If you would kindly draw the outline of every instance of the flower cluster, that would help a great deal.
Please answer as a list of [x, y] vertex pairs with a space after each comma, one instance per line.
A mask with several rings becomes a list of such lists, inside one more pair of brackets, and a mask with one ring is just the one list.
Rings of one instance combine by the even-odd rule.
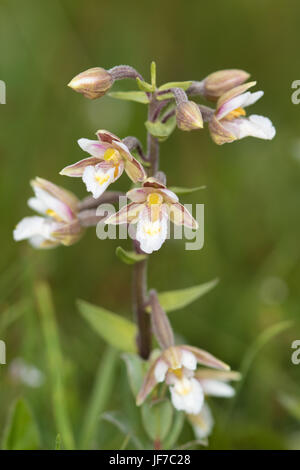
[[[137, 71], [129, 66], [116, 66], [109, 70], [98, 67], [90, 69], [76, 76], [68, 86], [90, 99], [97, 99], [108, 93], [116, 80], [135, 79], [140, 90], [133, 92], [118, 92], [116, 97], [148, 104], [147, 139], [147, 151], [143, 152], [143, 146], [137, 138], [131, 136], [121, 139], [109, 131], [101, 130], [96, 132], [97, 140], [82, 138], [77, 141], [79, 145], [89, 156], [66, 167], [59, 173], [67, 176], [81, 178], [91, 196], [81, 202], [70, 192], [38, 177], [31, 184], [36, 197], [29, 198], [28, 205], [40, 215], [23, 218], [12, 233], [16, 241], [27, 239], [36, 248], [48, 248], [63, 245], [69, 246], [79, 240], [87, 226], [96, 225], [98, 220], [96, 208], [103, 200], [114, 202], [120, 193], [106, 190], [125, 172], [133, 185], [126, 194], [130, 202], [118, 212], [105, 219], [106, 225], [135, 224], [134, 256], [127, 255], [130, 264], [135, 264], [133, 298], [134, 311], [138, 326], [137, 347], [141, 358], [149, 360], [148, 369], [136, 401], [139, 406], [150, 398], [154, 389], [163, 383], [164, 392], [169, 389], [172, 404], [176, 410], [184, 411], [198, 438], [206, 437], [211, 431], [213, 419], [206, 401], [206, 396], [231, 397], [235, 392], [228, 382], [239, 379], [239, 373], [230, 371], [227, 365], [203, 349], [187, 345], [175, 345], [173, 330], [154, 290], [147, 292], [146, 281], [147, 255], [160, 249], [167, 237], [168, 222], [198, 230], [198, 224], [191, 214], [179, 201], [177, 194], [166, 186], [166, 174], [159, 171], [159, 142], [168, 138], [176, 126], [183, 131], [200, 130], [206, 122], [212, 139], [218, 146], [250, 136], [271, 140], [275, 135], [275, 129], [269, 118], [257, 115], [246, 116], [246, 109], [262, 97], [263, 91], [249, 92], [256, 82], [247, 82], [249, 74], [243, 70], [231, 69], [214, 72], [201, 81], [171, 82], [158, 87], [156, 83], [156, 70], [154, 62], [151, 66], [151, 83], [147, 83]], [[156, 357], [150, 356], [152, 332], [161, 348]], [[190, 100], [194, 95], [213, 103], [214, 108]]]

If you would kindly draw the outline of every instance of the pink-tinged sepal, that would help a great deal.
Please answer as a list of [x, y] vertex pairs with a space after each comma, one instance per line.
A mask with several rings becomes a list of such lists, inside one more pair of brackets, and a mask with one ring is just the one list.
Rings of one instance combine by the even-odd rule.
[[169, 215], [170, 219], [174, 224], [179, 225], [183, 225], [189, 228], [197, 230], [199, 227], [198, 223], [193, 217], [187, 209], [181, 204], [177, 202], [178, 203], [172, 203], [169, 207]]
[[126, 224], [131, 223], [136, 221], [139, 215], [140, 211], [144, 208], [144, 204], [134, 203], [130, 203], [129, 205], [125, 206], [119, 211], [115, 214], [113, 214], [104, 222], [107, 224], [119, 225], [120, 224]]
[[79, 161], [74, 164], [70, 165], [66, 167], [60, 171], [60, 175], [62, 175], [72, 177], [82, 177], [86, 167], [90, 166], [94, 166], [98, 164], [101, 160], [97, 157], [90, 157]]
[[103, 159], [104, 154], [107, 149], [109, 148], [109, 144], [104, 142], [100, 142], [99, 140], [94, 140], [83, 138], [82, 138], [78, 140], [78, 144], [81, 148], [83, 150], [88, 153], [93, 157], [95, 157], [99, 159]]
[[130, 179], [135, 183], [144, 181], [146, 177], [146, 173], [143, 167], [140, 162], [138, 162], [133, 156], [131, 160], [128, 160], [130, 159], [124, 161], [125, 166], [125, 170]]
[[181, 347], [182, 349], [188, 351], [193, 354], [196, 358], [198, 363], [205, 366], [217, 369], [225, 370], [229, 370], [231, 366], [229, 366], [222, 361], [221, 361], [206, 351], [198, 348], [196, 347], [185, 345]]

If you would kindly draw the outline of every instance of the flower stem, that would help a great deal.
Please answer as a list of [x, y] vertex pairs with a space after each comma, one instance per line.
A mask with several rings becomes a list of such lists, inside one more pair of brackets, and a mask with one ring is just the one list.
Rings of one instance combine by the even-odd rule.
[[[148, 302], [147, 279], [147, 270], [148, 260], [146, 259], [135, 264], [133, 272], [133, 307], [138, 328], [137, 343], [139, 354], [142, 358], [146, 359], [149, 357], [151, 350], [151, 325], [150, 316], [145, 309]], [[150, 167], [148, 171], [150, 177], [156, 174], [159, 168], [159, 141], [148, 132], [147, 137], [147, 159], [150, 163]], [[148, 120], [154, 122], [157, 118], [157, 101], [154, 93], [150, 100], [148, 112]], [[138, 243], [134, 242], [135, 252], [140, 253], [141, 251]]]

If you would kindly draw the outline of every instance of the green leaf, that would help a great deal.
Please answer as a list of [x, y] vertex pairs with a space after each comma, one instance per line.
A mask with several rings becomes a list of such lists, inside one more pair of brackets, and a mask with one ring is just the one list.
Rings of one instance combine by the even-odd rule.
[[139, 438], [136, 436], [134, 431], [132, 428], [131, 423], [129, 423], [125, 416], [119, 411], [114, 411], [110, 412], [106, 412], [101, 415], [101, 418], [106, 421], [112, 424], [123, 434], [128, 437], [128, 435], [130, 439], [135, 447], [140, 450], [143, 449], [143, 445]]
[[127, 264], [131, 265], [144, 260], [147, 258], [147, 255], [142, 254], [138, 254], [133, 251], [128, 251], [119, 246], [116, 250], [116, 254], [119, 259], [126, 264]]
[[117, 350], [110, 347], [108, 347], [101, 359], [95, 382], [84, 420], [81, 433], [80, 445], [81, 449], [90, 449], [92, 444], [92, 440], [99, 421], [99, 417], [106, 407], [108, 401], [112, 392], [115, 376], [115, 372], [117, 361], [119, 355]]
[[[158, 293], [158, 298], [161, 305], [163, 309], [167, 312], [174, 311], [185, 307], [205, 294], [215, 287], [218, 282], [218, 278], [208, 282], [200, 285], [178, 290]], [[150, 313], [151, 309], [149, 305], [146, 310]]]
[[138, 393], [141, 388], [144, 377], [146, 372], [147, 366], [147, 362], [141, 359], [138, 355], [130, 353], [126, 353], [121, 356], [125, 362], [131, 390], [132, 390], [134, 397], [136, 397]]
[[154, 122], [148, 121], [145, 122], [145, 125], [148, 132], [159, 140], [162, 141], [166, 140], [171, 134], [174, 130], [176, 126], [176, 118], [177, 117], [173, 116], [165, 123], [163, 123], [159, 121]]
[[101, 307], [93, 305], [83, 300], [77, 300], [79, 310], [83, 317], [87, 320], [90, 325], [105, 341], [119, 350], [127, 352], [136, 352], [135, 338], [137, 333], [136, 327], [134, 323], [124, 318]]
[[3, 441], [3, 449], [8, 450], [37, 450], [40, 446], [39, 432], [33, 419], [31, 411], [26, 402], [20, 399], [14, 405], [6, 430]]
[[50, 379], [50, 383], [53, 411], [57, 428], [61, 435], [64, 448], [69, 449], [74, 449], [75, 445], [74, 438], [68, 413], [67, 404], [67, 395], [63, 378], [64, 376], [64, 363], [60, 346], [59, 337], [55, 314], [50, 288], [47, 283], [41, 282], [36, 286], [36, 295], [38, 310], [41, 320], [45, 344], [45, 350], [47, 358]]
[[142, 91], [127, 91], [123, 92], [119, 91], [121, 92], [112, 92], [108, 94], [111, 97], [122, 100], [132, 101], [144, 104], [148, 104], [149, 100], [146, 94]]
[[204, 185], [202, 186], [200, 186], [192, 188], [176, 187], [170, 187], [168, 188], [176, 194], [179, 195], [183, 195], [188, 194], [201, 190], [206, 189], [206, 186]]
[[151, 63], [150, 70], [151, 78], [151, 82], [153, 90], [157, 89], [156, 88], [156, 65], [155, 61], [152, 61]]
[[168, 449], [173, 449], [177, 442], [183, 427], [185, 416], [184, 412], [178, 411], [180, 412], [175, 412], [175, 416], [173, 420], [171, 429], [163, 443], [163, 448]]
[[154, 90], [153, 86], [150, 84], [144, 81], [142, 81], [138, 76], [136, 79], [138, 86], [139, 87], [141, 91], [146, 92], [153, 92]]
[[144, 428], [148, 435], [153, 441], [158, 440], [162, 441], [168, 434], [171, 427], [173, 415], [173, 408], [169, 400], [157, 401], [159, 402], [153, 403], [146, 402], [141, 406], [142, 419]]
[[180, 81], [176, 82], [169, 82], [162, 85], [157, 89], [160, 91], [162, 91], [167, 90], [171, 88], [181, 88], [184, 90], [186, 90], [191, 86], [192, 82], [193, 81]]

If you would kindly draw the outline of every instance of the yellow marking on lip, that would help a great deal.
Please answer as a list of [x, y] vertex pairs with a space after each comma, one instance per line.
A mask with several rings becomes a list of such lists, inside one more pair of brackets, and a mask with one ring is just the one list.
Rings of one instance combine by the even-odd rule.
[[158, 235], [160, 233], [161, 229], [161, 227], [153, 228], [155, 227], [151, 227], [147, 228], [144, 228], [145, 233], [150, 236]]
[[149, 207], [150, 205], [150, 214], [151, 220], [152, 222], [156, 222], [159, 218], [161, 205], [163, 201], [163, 197], [158, 193], [153, 192], [149, 194], [147, 198], [147, 203]]
[[55, 211], [51, 209], [47, 209], [46, 212], [46, 214], [58, 221], [62, 221], [62, 219]]
[[243, 107], [239, 107], [235, 109], [227, 114], [225, 117], [228, 120], [232, 120], [237, 118], [241, 116], [246, 116], [246, 112]]
[[120, 155], [119, 151], [113, 148], [108, 148], [105, 152], [103, 156], [103, 159], [106, 161], [113, 161], [114, 163], [118, 163], [120, 160]]
[[99, 184], [100, 186], [107, 182], [108, 181], [110, 177], [109, 175], [103, 176], [95, 175], [95, 179]]

